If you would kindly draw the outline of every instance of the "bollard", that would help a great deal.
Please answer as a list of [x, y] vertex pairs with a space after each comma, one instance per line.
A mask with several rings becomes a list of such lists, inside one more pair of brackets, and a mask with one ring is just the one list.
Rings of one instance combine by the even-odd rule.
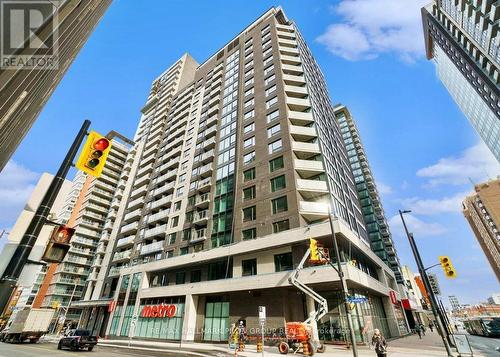
[[303, 355], [306, 356], [310, 356], [311, 354], [309, 350], [309, 343], [307, 341], [303, 341], [302, 343], [303, 349]]
[[243, 341], [239, 341], [238, 351], [240, 352], [244, 351], [245, 346]]

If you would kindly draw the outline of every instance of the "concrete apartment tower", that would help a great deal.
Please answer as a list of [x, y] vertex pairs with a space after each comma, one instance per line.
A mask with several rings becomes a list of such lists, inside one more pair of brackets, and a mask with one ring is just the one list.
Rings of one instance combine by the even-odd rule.
[[349, 110], [344, 105], [339, 105], [334, 108], [336, 118], [340, 127], [354, 179], [371, 247], [372, 250], [393, 270], [398, 284], [404, 284], [400, 262], [396, 252], [385, 214], [377, 188], [359, 132]]
[[496, 179], [475, 186], [475, 193], [465, 198], [463, 202], [463, 213], [469, 223], [495, 274], [498, 280], [500, 281], [500, 183], [500, 179]]
[[[52, 8], [52, 14], [35, 33], [43, 41], [50, 38], [54, 41], [42, 43], [49, 48], [57, 47], [58, 59], [57, 65], [54, 69], [8, 68], [0, 68], [0, 171], [2, 170], [16, 149], [35, 121], [38, 115], [84, 44], [110, 4], [112, 0], [90, 0], [86, 1], [72, 0], [48, 1], [33, 1], [34, 6], [47, 5]], [[18, 55], [26, 56], [27, 60], [31, 57], [33, 50], [24, 48]], [[1, 1], [3, 16], [7, 16], [9, 3]], [[22, 6], [19, 1], [13, 6]], [[25, 7], [29, 7], [31, 2], [26, 2]], [[31, 31], [26, 31], [25, 35], [31, 35]], [[37, 12], [37, 7], [32, 11]]]
[[[123, 141], [116, 137], [112, 141], [112, 146], [101, 176], [97, 179], [82, 172], [78, 172], [73, 182], [73, 186], [61, 213], [61, 222], [77, 229], [71, 241], [71, 247], [62, 264], [50, 264], [46, 274], [32, 307], [68, 307], [71, 302], [81, 299], [87, 280], [92, 269], [96, 266], [100, 266], [99, 257], [105, 249], [105, 238], [108, 233], [108, 229], [113, 226], [118, 206], [124, 191], [119, 187], [120, 178], [123, 172], [131, 142]], [[80, 309], [70, 309], [66, 316], [67, 323], [77, 322], [80, 315]]]
[[[323, 76], [295, 24], [289, 21], [281, 8], [272, 8], [251, 24], [199, 66], [189, 55], [185, 55], [154, 81], [142, 114], [135, 140], [132, 167], [119, 211], [124, 215], [115, 221], [95, 286], [78, 305], [85, 308], [79, 325], [101, 335], [184, 341], [227, 341], [229, 325], [242, 318], [249, 329], [258, 327], [258, 306], [267, 306], [267, 328], [282, 328], [286, 321], [302, 321], [315, 309], [313, 300], [306, 297], [288, 282], [289, 271], [297, 266], [308, 246], [309, 238], [316, 238], [328, 248], [333, 247], [327, 212], [330, 204], [337, 217], [334, 221], [351, 295], [368, 297], [368, 302], [356, 306], [354, 324], [359, 342], [367, 339], [360, 329], [369, 323], [368, 334], [375, 327], [382, 329], [385, 336], [398, 336], [405, 321], [398, 304], [390, 303], [389, 292], [397, 289], [394, 272], [371, 248], [348, 159]], [[341, 311], [339, 276], [330, 266], [305, 267], [300, 278], [328, 299], [330, 312], [319, 323], [324, 331], [346, 327]], [[343, 340], [343, 335], [326, 332], [319, 337], [331, 341]], [[158, 317], [158, 308], [170, 311], [168, 315]]]
[[427, 59], [434, 59], [438, 76], [463, 113], [469, 120], [496, 158], [500, 161], [500, 34], [499, 30], [500, 10], [500, 4], [495, 0], [436, 0], [422, 9], [422, 15]]

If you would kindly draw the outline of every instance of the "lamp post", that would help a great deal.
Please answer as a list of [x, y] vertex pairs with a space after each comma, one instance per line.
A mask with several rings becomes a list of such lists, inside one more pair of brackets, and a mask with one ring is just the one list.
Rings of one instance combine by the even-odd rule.
[[343, 271], [341, 263], [338, 245], [330, 206], [328, 206], [328, 213], [329, 221], [332, 233], [332, 237], [336, 260], [337, 264], [337, 268], [341, 283], [343, 299], [347, 317], [347, 322], [349, 330], [352, 347], [353, 356], [358, 357], [358, 354], [356, 342], [356, 337], [354, 331], [352, 319], [352, 315], [348, 298], [349, 294], [347, 285]]
[[405, 210], [403, 211], [399, 210], [399, 213], [414, 256], [418, 269], [423, 281], [425, 288], [428, 292], [431, 308], [437, 325], [436, 326], [441, 337], [444, 345], [447, 352], [448, 356], [453, 357], [452, 351], [445, 335], [445, 332], [443, 324], [437, 310], [438, 306], [435, 296], [433, 292], [424, 266], [419, 252], [413, 236], [408, 230], [406, 223], [404, 219], [403, 214], [410, 213], [410, 210]]

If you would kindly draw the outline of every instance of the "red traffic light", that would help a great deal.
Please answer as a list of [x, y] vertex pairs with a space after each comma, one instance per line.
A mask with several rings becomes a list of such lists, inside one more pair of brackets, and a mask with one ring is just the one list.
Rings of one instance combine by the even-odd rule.
[[108, 139], [104, 138], [101, 138], [94, 143], [94, 148], [97, 150], [101, 151], [101, 155], [100, 156], [102, 155], [102, 151], [103, 151], [109, 147], [110, 143]]

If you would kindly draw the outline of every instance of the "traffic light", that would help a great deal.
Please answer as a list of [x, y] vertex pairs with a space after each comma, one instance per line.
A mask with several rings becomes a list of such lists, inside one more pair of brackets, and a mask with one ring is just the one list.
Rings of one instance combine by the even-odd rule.
[[456, 272], [452, 264], [451, 265], [451, 260], [446, 256], [439, 256], [439, 260], [442, 267], [447, 278], [456, 278]]
[[317, 240], [311, 238], [310, 241], [310, 260], [313, 261], [320, 261], [321, 259], [319, 252]]
[[67, 253], [70, 248], [70, 240], [76, 229], [68, 227], [64, 225], [57, 225], [54, 229], [48, 243], [44, 253], [42, 257], [42, 260], [49, 263], [59, 263], [63, 260]]
[[111, 144], [110, 140], [94, 131], [90, 132], [75, 166], [79, 169], [97, 178], [100, 177], [105, 164], [106, 160], [111, 148]]

